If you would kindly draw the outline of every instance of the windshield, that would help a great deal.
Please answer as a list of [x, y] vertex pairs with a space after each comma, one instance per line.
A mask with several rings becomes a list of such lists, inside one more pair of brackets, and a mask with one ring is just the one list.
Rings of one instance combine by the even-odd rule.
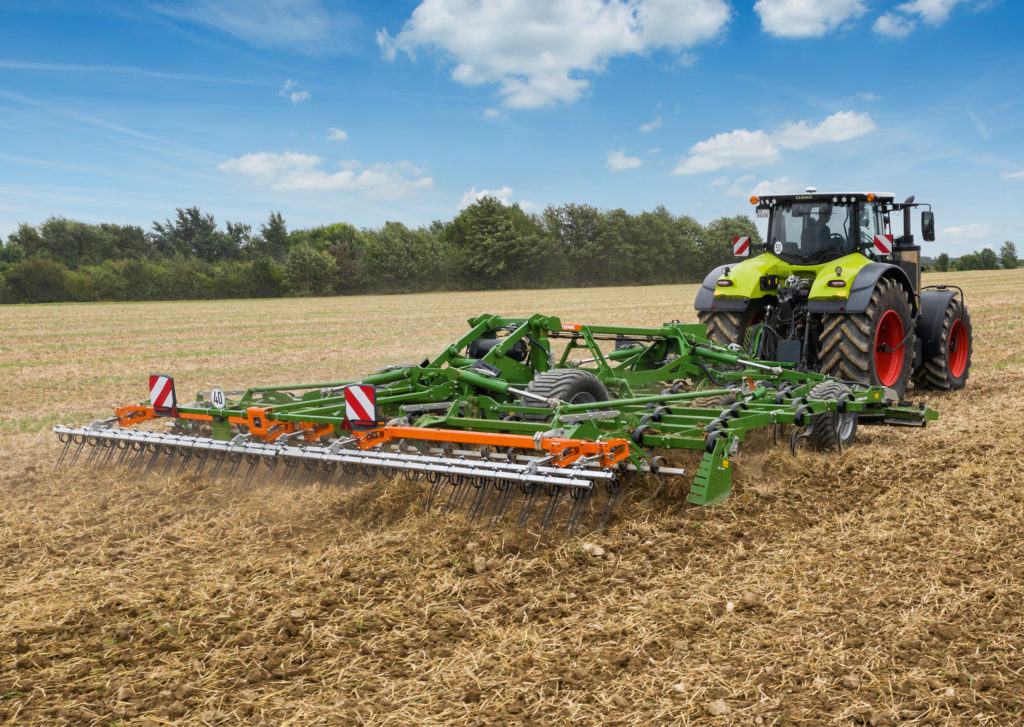
[[854, 211], [853, 206], [834, 204], [824, 201], [784, 203], [773, 208], [768, 233], [768, 248], [777, 256], [790, 262], [813, 263], [841, 256], [857, 250], [857, 233], [851, 235]]

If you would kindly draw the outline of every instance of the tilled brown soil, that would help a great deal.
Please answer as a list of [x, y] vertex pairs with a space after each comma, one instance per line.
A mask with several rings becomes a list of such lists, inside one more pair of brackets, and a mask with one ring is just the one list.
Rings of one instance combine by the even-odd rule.
[[[133, 360], [87, 374], [106, 347], [69, 346], [38, 367], [4, 346], [3, 462], [0, 477], [0, 719], [12, 724], [308, 724], [349, 725], [732, 724], [1024, 725], [1024, 436], [1016, 423], [1024, 372], [1024, 294], [1011, 294], [1024, 280], [1017, 272], [959, 275], [975, 320], [975, 360], [968, 389], [952, 394], [910, 392], [942, 412], [927, 429], [861, 428], [856, 445], [840, 454], [796, 454], [757, 436], [740, 455], [735, 495], [714, 510], [683, 505], [684, 483], [643, 483], [619, 509], [605, 533], [564, 536], [497, 528], [423, 510], [423, 485], [402, 479], [349, 487], [285, 484], [259, 476], [250, 483], [51, 467], [58, 445], [30, 413], [51, 406], [28, 396], [56, 383], [63, 362], [80, 373], [63, 383], [56, 410], [75, 397], [87, 408], [153, 362]], [[43, 338], [84, 308], [0, 308], [0, 323], [35, 315]], [[590, 291], [610, 310], [636, 290]], [[201, 363], [230, 369], [230, 354], [218, 353]], [[212, 310], [194, 321], [199, 330], [216, 320]], [[662, 289], [687, 301], [686, 287]]]

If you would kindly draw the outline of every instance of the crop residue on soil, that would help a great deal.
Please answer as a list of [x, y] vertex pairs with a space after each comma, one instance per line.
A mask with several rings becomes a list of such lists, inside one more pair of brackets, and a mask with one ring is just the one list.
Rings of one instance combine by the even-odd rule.
[[[694, 286], [564, 291], [288, 301], [0, 307], [0, 446], [0, 723], [49, 725], [236, 724], [411, 725], [605, 724], [1002, 725], [1024, 723], [1024, 438], [1013, 419], [1024, 383], [1024, 297], [1017, 271], [928, 278], [964, 286], [975, 325], [974, 367], [967, 390], [951, 394], [909, 392], [942, 412], [939, 421], [922, 430], [861, 428], [856, 445], [839, 455], [808, 454], [754, 440], [740, 453], [735, 495], [715, 510], [685, 506], [679, 482], [634, 492], [603, 535], [539, 536], [423, 511], [422, 485], [399, 478], [352, 487], [284, 484], [259, 476], [247, 482], [51, 467], [59, 448], [47, 426], [88, 421], [142, 395], [151, 370], [177, 374], [179, 390], [343, 377], [436, 351], [460, 331], [465, 318], [476, 313], [561, 313], [566, 320], [646, 324], [688, 317]], [[379, 314], [372, 328], [357, 328], [350, 311], [369, 306]], [[262, 344], [250, 354], [239, 344], [256, 336]], [[165, 321], [173, 322], [174, 336], [156, 335]]]

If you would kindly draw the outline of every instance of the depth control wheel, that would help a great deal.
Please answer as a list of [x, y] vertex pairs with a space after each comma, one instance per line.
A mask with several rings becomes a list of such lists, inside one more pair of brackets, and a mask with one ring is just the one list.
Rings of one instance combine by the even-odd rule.
[[[609, 395], [603, 383], [592, 372], [576, 369], [553, 369], [536, 375], [527, 387], [526, 391], [548, 399], [557, 399], [570, 404], [582, 404], [609, 400]], [[522, 414], [525, 421], [548, 421], [552, 415]], [[529, 397], [522, 397], [522, 404], [526, 406], [539, 407], [546, 406], [542, 401]]]

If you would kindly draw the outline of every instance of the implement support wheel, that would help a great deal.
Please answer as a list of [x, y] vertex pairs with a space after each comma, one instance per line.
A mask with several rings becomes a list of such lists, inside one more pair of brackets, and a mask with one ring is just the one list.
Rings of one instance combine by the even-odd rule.
[[[582, 404], [609, 400], [609, 395], [603, 383], [592, 372], [575, 369], [553, 369], [536, 375], [527, 387], [527, 391], [549, 399], [554, 398], [570, 404]], [[548, 421], [552, 415], [524, 414], [523, 419], [527, 421]], [[545, 406], [538, 400], [523, 396], [521, 404], [534, 407]]]

